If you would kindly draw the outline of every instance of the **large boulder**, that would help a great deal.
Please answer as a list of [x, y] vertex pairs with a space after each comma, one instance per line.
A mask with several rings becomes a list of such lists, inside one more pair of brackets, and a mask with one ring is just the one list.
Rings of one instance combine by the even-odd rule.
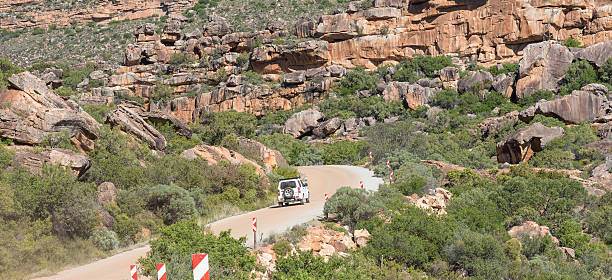
[[532, 221], [527, 221], [519, 226], [513, 226], [509, 231], [508, 229], [508, 234], [513, 238], [519, 238], [523, 236], [536, 237], [550, 237], [554, 243], [559, 243], [558, 239], [553, 236], [550, 232], [550, 229], [546, 226], [541, 226], [536, 223]]
[[487, 71], [481, 70], [476, 71], [472, 71], [458, 81], [458, 92], [473, 92], [478, 93], [484, 90], [488, 90], [491, 86], [493, 82], [493, 77], [491, 73]]
[[267, 147], [261, 143], [251, 139], [243, 137], [239, 137], [238, 140], [239, 146], [241, 151], [249, 151], [257, 157], [262, 159], [266, 173], [270, 173], [274, 168], [281, 166], [287, 165], [287, 162], [279, 151], [272, 149]]
[[35, 145], [40, 144], [47, 138], [62, 132], [68, 132], [72, 143], [81, 150], [93, 150], [94, 142], [98, 137], [97, 131], [100, 124], [74, 102], [66, 101], [52, 91], [47, 88], [46, 83], [28, 72], [12, 75], [8, 80], [12, 88], [0, 93], [0, 137], [12, 139], [16, 143]]
[[494, 89], [505, 97], [510, 99], [513, 93], [513, 87], [515, 79], [515, 75], [513, 74], [504, 74], [506, 73], [496, 76], [492, 84], [493, 88]]
[[284, 128], [284, 133], [292, 135], [295, 139], [306, 135], [311, 133], [313, 129], [319, 126], [319, 122], [323, 121], [326, 118], [324, 114], [320, 112], [317, 108], [313, 108], [293, 114], [286, 122]]
[[98, 205], [102, 206], [102, 207], [107, 205], [116, 201], [117, 196], [117, 192], [115, 186], [112, 182], [103, 182], [98, 186], [97, 191], [98, 191], [97, 200]]
[[150, 148], [162, 151], [166, 146], [166, 140], [164, 136], [152, 126], [145, 121], [139, 114], [135, 112], [125, 105], [119, 105], [116, 110], [109, 112], [106, 121], [108, 124], [120, 126], [121, 130], [136, 138], [141, 140], [147, 144]]
[[74, 152], [70, 150], [58, 148], [46, 149], [40, 152], [34, 152], [30, 146], [9, 146], [9, 149], [16, 151], [13, 160], [15, 165], [23, 167], [27, 170], [34, 174], [42, 174], [43, 165], [57, 165], [64, 166], [74, 174], [79, 176], [85, 173], [89, 168], [91, 164], [89, 157], [85, 154]]
[[185, 158], [189, 160], [193, 160], [197, 158], [201, 158], [205, 160], [210, 164], [217, 165], [219, 161], [224, 160], [234, 165], [250, 164], [254, 166], [258, 175], [265, 176], [265, 171], [259, 164], [254, 161], [247, 158], [241, 154], [223, 147], [211, 146], [203, 144], [190, 149], [186, 150], [181, 153], [181, 157]]
[[155, 111], [146, 111], [144, 107], [137, 103], [128, 101], [121, 105], [129, 109], [133, 112], [137, 114], [141, 117], [146, 121], [150, 121], [153, 123], [166, 123], [171, 124], [177, 134], [191, 139], [192, 134], [192, 130], [186, 123], [174, 116], [157, 110]]
[[612, 58], [612, 41], [608, 42], [604, 42], [596, 44], [581, 50], [576, 55], [576, 59], [586, 60], [597, 65], [600, 68], [608, 59]]
[[437, 91], [438, 90], [427, 87], [424, 87], [418, 84], [413, 84], [405, 82], [392, 82], [385, 86], [382, 94], [384, 99], [387, 101], [402, 101], [409, 107], [414, 110], [421, 106], [428, 104], [431, 100]]
[[516, 96], [520, 98], [531, 95], [534, 91], [544, 89], [556, 91], [559, 87], [559, 83], [562, 79], [573, 60], [574, 56], [568, 48], [560, 44], [549, 41], [531, 44], [526, 47], [523, 52], [523, 57], [520, 62], [519, 69], [519, 79], [516, 86]]
[[213, 16], [209, 18], [209, 22], [207, 24], [204, 29], [204, 34], [207, 36], [214, 36], [223, 37], [223, 36], [232, 32], [230, 25], [228, 24], [226, 19], [222, 17]]
[[520, 116], [521, 120], [526, 121], [530, 121], [535, 115], [539, 114], [556, 118], [568, 124], [576, 124], [587, 121], [591, 121], [597, 118], [604, 116], [609, 113], [609, 103], [606, 96], [609, 90], [604, 86], [596, 84], [591, 84], [584, 87], [580, 90], [575, 91], [568, 95], [555, 100], [539, 102], [535, 105], [522, 112]]
[[324, 138], [332, 134], [338, 130], [342, 126], [343, 122], [341, 119], [337, 118], [332, 118], [332, 119], [322, 122], [318, 127], [313, 130], [313, 134], [318, 137], [320, 138]]
[[563, 136], [564, 132], [563, 128], [559, 127], [547, 127], [538, 122], [526, 127], [524, 127], [509, 135], [497, 144], [497, 159], [499, 163], [506, 163], [517, 164], [524, 161], [528, 161], [535, 153], [542, 151], [545, 144], [555, 138]]

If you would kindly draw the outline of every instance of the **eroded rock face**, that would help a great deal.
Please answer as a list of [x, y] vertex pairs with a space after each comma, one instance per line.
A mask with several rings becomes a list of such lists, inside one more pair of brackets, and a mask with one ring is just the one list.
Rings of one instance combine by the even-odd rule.
[[81, 150], [93, 150], [95, 141], [98, 137], [97, 130], [100, 124], [75, 103], [70, 101], [65, 101], [46, 86], [45, 82], [39, 79], [29, 72], [24, 72], [10, 77], [9, 81], [12, 89], [0, 93], [0, 103], [4, 104], [0, 109], [0, 137], [12, 139], [17, 143], [33, 145], [41, 144], [45, 138], [64, 132], [68, 132], [74, 145]]
[[234, 165], [250, 164], [254, 166], [258, 175], [265, 176], [265, 171], [260, 165], [255, 162], [236, 152], [223, 147], [211, 146], [203, 144], [187, 150], [183, 151], [181, 154], [182, 157], [189, 160], [193, 160], [197, 158], [203, 158], [211, 164], [217, 165], [220, 160], [224, 160], [229, 162]]
[[326, 116], [315, 108], [314, 109], [310, 109], [296, 113], [293, 115], [286, 121], [283, 132], [291, 135], [295, 138], [301, 137], [312, 132], [312, 130], [318, 127], [320, 122], [326, 118]]
[[520, 98], [527, 96], [537, 90], [543, 90], [541, 89], [556, 91], [559, 87], [559, 83], [564, 76], [566, 71], [574, 59], [574, 55], [570, 52], [568, 48], [558, 43], [548, 41], [544, 42], [531, 44], [526, 47], [523, 52], [524, 54], [519, 67], [519, 79], [516, 86], [516, 96]]
[[539, 114], [556, 118], [568, 124], [576, 124], [587, 121], [592, 121], [597, 118], [610, 113], [609, 103], [606, 97], [608, 90], [604, 85], [592, 84], [584, 87], [580, 90], [572, 92], [572, 94], [550, 101], [539, 102], [534, 106], [522, 112], [520, 116], [521, 120], [526, 121], [530, 121], [535, 115]]
[[609, 59], [612, 58], [612, 41], [607, 42], [602, 42], [591, 46], [584, 49], [580, 51], [576, 54], [576, 59], [586, 60], [600, 67]]
[[532, 221], [526, 221], [521, 225], [512, 227], [508, 232], [509, 235], [514, 238], [519, 238], [524, 235], [531, 236], [545, 237], [547, 236], [551, 237], [554, 243], [559, 243], [558, 239], [550, 234], [550, 229], [546, 226], [541, 226], [536, 223]]
[[384, 89], [382, 94], [384, 99], [387, 101], [402, 101], [409, 107], [414, 110], [415, 110], [419, 107], [429, 103], [437, 91], [440, 91], [437, 89], [433, 89], [428, 87], [424, 87], [418, 84], [413, 84], [405, 82], [390, 82]]
[[287, 165], [287, 162], [279, 151], [271, 149], [260, 143], [254, 140], [242, 137], [238, 138], [239, 145], [241, 150], [248, 150], [254, 152], [258, 158], [261, 158], [264, 164], [264, 168], [266, 173], [270, 173], [274, 168]]
[[126, 105], [119, 105], [116, 110], [110, 111], [105, 122], [119, 126], [121, 130], [146, 143], [150, 148], [161, 151], [165, 149], [167, 143], [165, 138], [162, 134], [149, 124], [136, 112], [135, 112]]
[[460, 79], [458, 85], [458, 92], [465, 92], [469, 91], [474, 92], [479, 92], [483, 90], [488, 90], [491, 86], [493, 82], [493, 77], [491, 73], [487, 71], [482, 70], [474, 71], [469, 73], [463, 78]]
[[333, 118], [333, 119], [328, 120], [321, 123], [318, 127], [313, 130], [313, 134], [318, 137], [320, 138], [324, 138], [336, 132], [342, 126], [343, 122], [341, 119], [337, 118]]
[[499, 163], [506, 163], [517, 164], [524, 161], [528, 161], [535, 153], [542, 151], [546, 143], [555, 138], [560, 137], [565, 133], [562, 127], [554, 127], [550, 128], [545, 126], [538, 122], [526, 127], [524, 127], [509, 135], [497, 144], [497, 159]]
[[44, 165], [58, 165], [66, 167], [74, 174], [79, 176], [85, 173], [90, 167], [91, 163], [89, 157], [85, 154], [73, 152], [74, 151], [59, 148], [45, 149], [41, 152], [36, 152], [32, 151], [31, 147], [9, 146], [8, 148], [16, 152], [13, 159], [15, 165], [24, 167], [33, 174], [42, 175], [42, 170]]
[[98, 205], [102, 206], [103, 207], [107, 205], [116, 201], [117, 195], [115, 185], [111, 182], [104, 182], [98, 186], [97, 191], [98, 191], [97, 200]]

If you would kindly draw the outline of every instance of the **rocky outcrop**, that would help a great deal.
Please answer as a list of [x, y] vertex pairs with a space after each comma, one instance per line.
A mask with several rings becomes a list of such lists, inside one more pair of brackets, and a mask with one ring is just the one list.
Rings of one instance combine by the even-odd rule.
[[600, 67], [609, 59], [612, 58], [612, 41], [607, 42], [602, 42], [586, 48], [576, 53], [576, 59], [586, 60]]
[[34, 174], [41, 175], [43, 167], [46, 165], [59, 165], [65, 167], [74, 174], [79, 176], [85, 173], [90, 168], [91, 162], [89, 158], [86, 154], [78, 153], [65, 149], [58, 148], [44, 149], [39, 152], [35, 152], [30, 146], [8, 146], [9, 149], [15, 151], [13, 159], [14, 165], [23, 167]]
[[524, 127], [509, 135], [497, 144], [497, 159], [499, 163], [507, 163], [516, 164], [524, 161], [528, 161], [535, 153], [542, 151], [544, 146], [551, 140], [555, 138], [560, 137], [564, 134], [563, 128], [557, 127], [550, 128], [545, 126], [538, 122], [526, 127]]
[[[343, 253], [356, 247], [356, 244], [352, 241], [350, 236], [344, 233], [313, 226], [309, 226], [306, 230], [306, 234], [297, 245], [298, 250], [305, 251], [312, 251], [315, 256], [317, 255], [327, 257], [337, 253]], [[365, 233], [361, 235], [365, 238]], [[362, 243], [368, 243], [362, 240]]]
[[41, 144], [47, 138], [62, 132], [68, 132], [72, 143], [79, 149], [88, 151], [94, 149], [94, 142], [98, 137], [97, 131], [99, 123], [79, 107], [76, 103], [64, 100], [54, 92], [48, 89], [45, 82], [28, 72], [12, 75], [8, 80], [11, 85], [11, 89], [0, 93], [0, 137], [11, 139], [17, 143], [33, 145]]
[[491, 73], [487, 71], [481, 70], [476, 71], [472, 71], [459, 80], [458, 85], [458, 91], [461, 92], [469, 92], [467, 91], [478, 93], [484, 90], [488, 90], [491, 86], [493, 82], [493, 77]]
[[480, 123], [478, 127], [483, 138], [485, 138], [492, 134], [496, 132], [501, 128], [507, 125], [512, 125], [516, 124], [519, 120], [519, 111], [513, 111], [503, 116], [487, 118]]
[[384, 100], [389, 101], [401, 101], [408, 107], [414, 110], [421, 106], [428, 104], [432, 99], [435, 94], [439, 89], [424, 87], [418, 84], [413, 84], [405, 82], [392, 82], [384, 87], [382, 94]]
[[332, 118], [319, 124], [319, 126], [314, 129], [313, 129], [312, 133], [316, 136], [320, 138], [324, 138], [336, 132], [343, 125], [343, 121], [341, 119], [337, 118]]
[[46, 28], [52, 25], [61, 26], [81, 25], [90, 22], [94, 22], [104, 24], [114, 21], [132, 20], [151, 17], [155, 15], [161, 16], [169, 14], [180, 14], [194, 3], [190, 0], [169, 1], [159, 0], [116, 1], [106, 0], [92, 2], [74, 3], [70, 5], [58, 5], [59, 2], [52, 2], [40, 0], [28, 0], [26, 1], [0, 1], [0, 11], [3, 15], [0, 19], [0, 29], [17, 29], [31, 27], [41, 27]]
[[528, 122], [536, 115], [539, 114], [556, 118], [568, 124], [576, 124], [587, 121], [592, 121], [595, 119], [606, 115], [612, 113], [612, 108], [610, 103], [607, 98], [608, 89], [605, 86], [596, 84], [590, 84], [577, 91], [572, 92], [572, 94], [550, 101], [539, 102], [534, 106], [520, 113], [521, 120]]
[[269, 148], [264, 145], [263, 144], [251, 139], [243, 137], [238, 137], [239, 149], [242, 151], [248, 151], [258, 158], [262, 159], [264, 165], [263, 167], [266, 173], [270, 173], [275, 168], [282, 166], [286, 166], [287, 162], [279, 151]]
[[149, 124], [136, 112], [135, 112], [126, 105], [119, 105], [116, 109], [110, 112], [107, 117], [106, 122], [110, 124], [119, 126], [121, 130], [138, 139], [146, 143], [150, 148], [161, 151], [165, 149], [167, 143], [165, 138], [162, 134]]
[[241, 154], [223, 147], [211, 146], [203, 144], [190, 149], [186, 150], [181, 153], [181, 156], [189, 160], [193, 160], [197, 158], [201, 158], [205, 160], [210, 164], [217, 165], [220, 160], [224, 160], [234, 165], [250, 164], [254, 166], [258, 175], [265, 176], [265, 171], [259, 164], [254, 161], [247, 158]]
[[440, 215], [446, 214], [446, 206], [448, 202], [452, 197], [452, 193], [442, 188], [437, 188], [430, 191], [430, 193], [420, 197], [418, 195], [414, 194], [408, 198], [414, 205], [422, 209], [430, 210]]
[[286, 122], [284, 126], [283, 133], [289, 134], [296, 138], [302, 137], [311, 133], [313, 129], [317, 128], [319, 126], [319, 122], [323, 121], [327, 117], [317, 109], [318, 108], [310, 109], [296, 113], [289, 118]]
[[559, 244], [559, 240], [550, 233], [550, 229], [546, 226], [541, 226], [536, 223], [532, 221], [525, 221], [522, 225], [518, 226], [514, 226], [507, 231], [509, 235], [514, 238], [519, 238], [523, 236], [536, 237], [551, 237], [553, 242]]
[[128, 108], [133, 112], [139, 115], [143, 120], [152, 122], [153, 123], [167, 123], [171, 125], [174, 129], [177, 134], [189, 138], [192, 136], [192, 131], [190, 127], [185, 123], [172, 115], [159, 111], [148, 111], [143, 107], [139, 104], [135, 102], [126, 102], [121, 105]]
[[103, 207], [107, 205], [116, 201], [117, 196], [117, 192], [115, 186], [112, 182], [103, 182], [98, 186], [97, 191], [98, 191], [97, 198], [97, 204]]
[[523, 52], [523, 57], [520, 62], [519, 77], [516, 87], [516, 96], [520, 98], [527, 96], [537, 90], [551, 90], [555, 91], [559, 88], [559, 84], [573, 60], [574, 56], [567, 47], [551, 41], [541, 42], [542, 43], [531, 44], [526, 47]]

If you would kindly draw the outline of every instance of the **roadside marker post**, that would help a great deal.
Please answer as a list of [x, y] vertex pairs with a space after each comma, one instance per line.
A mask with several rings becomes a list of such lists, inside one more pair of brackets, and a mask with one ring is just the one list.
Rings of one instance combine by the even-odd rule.
[[137, 265], [130, 265], [130, 279], [133, 280], [138, 280], [138, 269]]
[[390, 176], [389, 183], [391, 183], [393, 179], [393, 175], [394, 175], [393, 171], [391, 171]]
[[324, 194], [324, 198], [327, 202], [328, 198], [329, 198], [327, 193]]
[[371, 162], [373, 160], [373, 156], [372, 152], [369, 152], [369, 157]]
[[192, 254], [193, 274], [193, 279], [196, 280], [210, 280], [209, 271], [209, 262], [208, 255], [206, 254], [194, 254], [193, 256]]
[[391, 168], [390, 165], [390, 160], [387, 160], [387, 168], [390, 169]]
[[360, 188], [363, 189], [364, 189], [364, 185], [362, 181], [360, 181]]
[[157, 272], [158, 280], [167, 280], [166, 271], [166, 267], [165, 263], [161, 263], [163, 264], [157, 264]]
[[254, 244], [253, 248], [255, 251], [256, 246], [256, 242], [257, 236], [256, 231], [257, 233], [257, 220], [254, 216], [252, 219], [252, 229], [254, 236], [254, 241], [253, 239]]

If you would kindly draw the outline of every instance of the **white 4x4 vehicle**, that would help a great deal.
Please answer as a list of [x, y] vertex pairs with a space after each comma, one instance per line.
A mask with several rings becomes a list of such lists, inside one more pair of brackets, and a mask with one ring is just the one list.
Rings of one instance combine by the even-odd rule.
[[278, 205], [282, 207], [283, 206], [288, 205], [292, 202], [298, 202], [303, 205], [305, 203], [310, 203], [308, 184], [303, 182], [301, 178], [288, 178], [280, 181], [278, 185]]

